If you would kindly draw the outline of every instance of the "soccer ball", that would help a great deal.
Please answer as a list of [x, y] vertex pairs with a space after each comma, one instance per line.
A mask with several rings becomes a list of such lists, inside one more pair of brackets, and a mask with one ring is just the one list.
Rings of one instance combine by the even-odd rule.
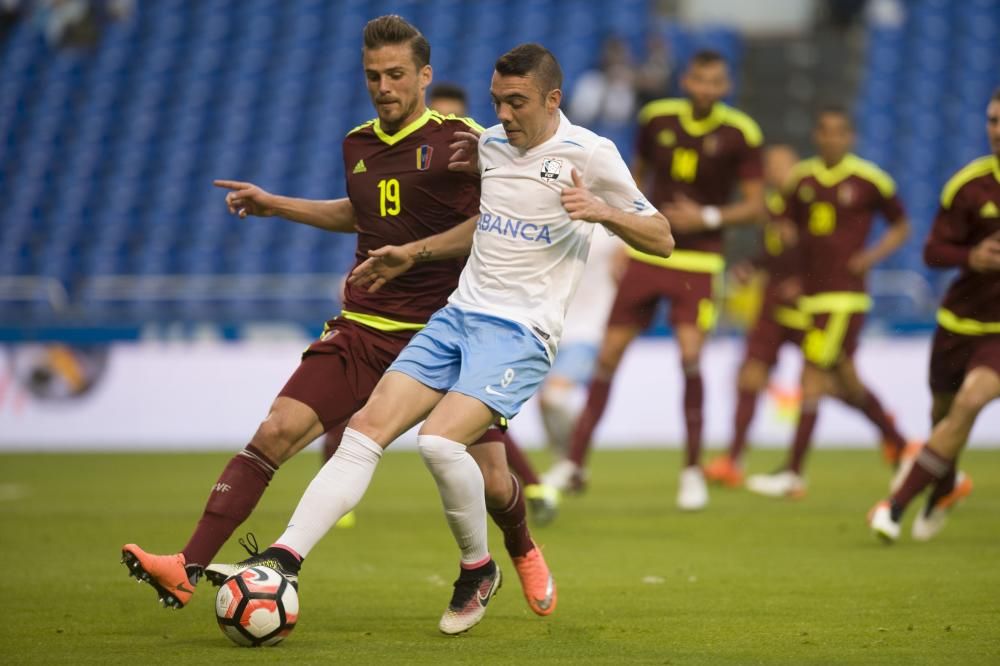
[[299, 610], [299, 603], [296, 590], [288, 580], [274, 569], [262, 566], [247, 569], [226, 579], [216, 596], [216, 614], [219, 626], [226, 635], [238, 645], [251, 647], [272, 646], [281, 642], [295, 627]]

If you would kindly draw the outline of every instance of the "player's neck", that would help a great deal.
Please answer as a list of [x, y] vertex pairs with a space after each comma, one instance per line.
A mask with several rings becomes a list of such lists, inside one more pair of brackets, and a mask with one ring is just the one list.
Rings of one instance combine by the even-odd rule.
[[692, 100], [691, 105], [691, 114], [693, 119], [698, 120], [702, 120], [710, 116], [715, 107], [716, 103], [712, 103], [707, 106], [699, 108]]
[[394, 134], [405, 128], [417, 120], [426, 112], [427, 108], [425, 104], [421, 103], [414, 110], [411, 114], [396, 123], [388, 123], [380, 118], [379, 122], [379, 126], [382, 131], [390, 135]]
[[835, 168], [838, 165], [847, 157], [847, 152], [845, 154], [833, 157], [829, 157], [820, 155], [820, 158], [826, 168], [829, 169]]
[[558, 131], [561, 120], [561, 113], [557, 110], [549, 120], [545, 130], [532, 144], [524, 148], [524, 151], [529, 151], [546, 142], [552, 138]]

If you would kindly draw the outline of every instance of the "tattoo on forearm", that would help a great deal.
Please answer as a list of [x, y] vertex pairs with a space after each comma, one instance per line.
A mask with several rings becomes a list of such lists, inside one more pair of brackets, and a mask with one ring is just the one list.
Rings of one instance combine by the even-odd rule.
[[422, 262], [430, 260], [432, 253], [424, 246], [416, 253], [414, 258], [416, 262]]

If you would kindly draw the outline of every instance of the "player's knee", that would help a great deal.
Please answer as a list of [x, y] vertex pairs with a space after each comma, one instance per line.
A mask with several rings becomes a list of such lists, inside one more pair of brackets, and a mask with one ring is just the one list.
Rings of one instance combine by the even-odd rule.
[[510, 502], [513, 491], [513, 482], [509, 472], [505, 469], [481, 468], [484, 480], [484, 491], [487, 505], [491, 508], [502, 508], [507, 506]]
[[765, 388], [767, 377], [767, 369], [758, 361], [750, 361], [741, 367], [738, 378], [738, 388], [742, 391], [746, 391], [759, 392]]
[[274, 461], [283, 462], [288, 456], [294, 445], [294, 435], [286, 423], [276, 414], [272, 412], [259, 426], [251, 442], [254, 446]]
[[982, 391], [963, 387], [956, 396], [951, 406], [950, 415], [971, 423], [976, 417], [985, 405], [989, 403], [993, 397]]
[[420, 434], [417, 439], [419, 453], [428, 466], [451, 463], [467, 454], [465, 446], [459, 443], [440, 436]]

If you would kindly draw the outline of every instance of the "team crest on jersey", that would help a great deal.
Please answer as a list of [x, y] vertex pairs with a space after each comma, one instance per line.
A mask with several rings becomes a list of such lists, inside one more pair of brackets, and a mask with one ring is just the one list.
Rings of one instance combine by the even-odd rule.
[[854, 188], [850, 185], [845, 183], [838, 188], [838, 202], [843, 206], [849, 206], [855, 198]]
[[657, 140], [659, 145], [667, 147], [672, 146], [676, 143], [676, 136], [675, 132], [669, 129], [663, 129], [657, 135]]
[[989, 201], [981, 207], [979, 213], [982, 218], [996, 218], [1000, 217], [1000, 209], [993, 201]]
[[815, 193], [812, 187], [805, 185], [799, 189], [799, 196], [800, 200], [807, 203], [812, 201], [815, 197]]
[[416, 158], [418, 170], [424, 171], [428, 169], [430, 165], [433, 151], [433, 147], [429, 145], [425, 144], [416, 149]]
[[543, 180], [552, 181], [558, 179], [562, 168], [562, 160], [551, 157], [545, 157], [542, 161], [540, 176], [541, 176]]
[[703, 142], [702, 147], [702, 152], [706, 155], [715, 155], [719, 149], [719, 142], [718, 137], [713, 134], [706, 137]]

